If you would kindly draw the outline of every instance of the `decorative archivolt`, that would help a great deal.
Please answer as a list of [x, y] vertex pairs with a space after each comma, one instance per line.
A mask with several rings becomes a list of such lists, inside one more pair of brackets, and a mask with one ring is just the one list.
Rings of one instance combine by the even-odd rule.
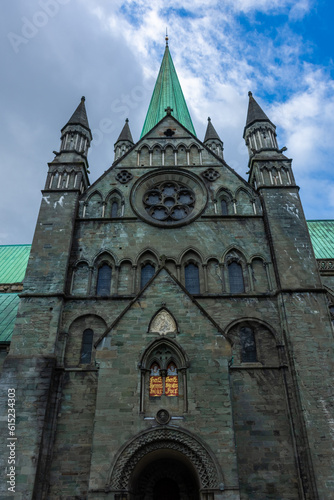
[[128, 443], [123, 449], [117, 458], [110, 475], [109, 489], [122, 489], [126, 490], [129, 488], [131, 476], [138, 463], [148, 454], [158, 450], [172, 450], [177, 452], [187, 458], [197, 472], [200, 482], [200, 487], [204, 489], [209, 488], [217, 488], [221, 478], [216, 464], [211, 454], [202, 443], [188, 432], [165, 428], [159, 428], [144, 432]]

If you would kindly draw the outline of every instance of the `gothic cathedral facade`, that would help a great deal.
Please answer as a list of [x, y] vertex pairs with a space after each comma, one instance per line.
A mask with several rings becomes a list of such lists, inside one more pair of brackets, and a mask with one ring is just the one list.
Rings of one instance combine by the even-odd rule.
[[[94, 184], [89, 184], [87, 154], [92, 137], [83, 100], [61, 132], [61, 147], [49, 167], [11, 347], [2, 369], [2, 409], [6, 409], [7, 388], [16, 389], [16, 499], [173, 500], [235, 500], [243, 499], [326, 500], [333, 497], [333, 418], [330, 407], [333, 335], [325, 289], [321, 282], [291, 164], [277, 143], [275, 127], [250, 93], [244, 137], [249, 153], [249, 178], [246, 182], [224, 161], [223, 144], [210, 119], [203, 142], [197, 138], [167, 45], [141, 137], [135, 144], [127, 120], [117, 141], [113, 165]], [[1, 459], [5, 470], [9, 447], [7, 440], [2, 442]], [[3, 480], [1, 498], [14, 498]]]

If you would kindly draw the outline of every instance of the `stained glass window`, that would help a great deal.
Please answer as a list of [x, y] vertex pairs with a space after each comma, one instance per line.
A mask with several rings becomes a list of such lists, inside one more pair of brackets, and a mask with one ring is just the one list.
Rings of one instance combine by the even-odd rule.
[[111, 285], [111, 281], [112, 271], [111, 267], [107, 264], [103, 264], [99, 269], [98, 271], [97, 286], [97, 295], [102, 296], [106, 296], [110, 295]]
[[253, 330], [249, 327], [243, 327], [240, 331], [241, 354], [241, 362], [257, 362], [256, 345]]
[[233, 262], [228, 265], [229, 282], [230, 288], [230, 293], [242, 293], [245, 291], [244, 286], [242, 267], [238, 262]]
[[82, 364], [88, 364], [91, 362], [91, 358], [93, 341], [93, 332], [91, 329], [87, 329], [83, 332], [82, 343], [80, 362]]
[[185, 287], [189, 293], [193, 294], [197, 294], [200, 293], [199, 275], [199, 271], [197, 266], [195, 264], [191, 263], [185, 266]]
[[142, 267], [141, 272], [141, 288], [143, 288], [146, 284], [152, 277], [154, 274], [155, 270], [154, 266], [150, 264], [146, 264], [146, 265]]
[[176, 365], [174, 363], [170, 363], [168, 366], [167, 371], [167, 375], [165, 383], [165, 395], [168, 396], [177, 396], [179, 395], [178, 386], [178, 374]]
[[149, 393], [150, 397], [160, 397], [163, 393], [163, 383], [159, 365], [155, 362], [151, 365], [150, 374], [150, 389]]

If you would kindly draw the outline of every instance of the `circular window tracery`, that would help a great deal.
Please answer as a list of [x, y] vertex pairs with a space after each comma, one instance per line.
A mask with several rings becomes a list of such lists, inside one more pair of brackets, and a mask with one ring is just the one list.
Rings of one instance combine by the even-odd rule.
[[178, 221], [187, 217], [193, 210], [195, 203], [195, 194], [192, 189], [178, 182], [162, 182], [145, 192], [143, 199], [144, 206], [148, 214], [153, 218], [159, 221]]

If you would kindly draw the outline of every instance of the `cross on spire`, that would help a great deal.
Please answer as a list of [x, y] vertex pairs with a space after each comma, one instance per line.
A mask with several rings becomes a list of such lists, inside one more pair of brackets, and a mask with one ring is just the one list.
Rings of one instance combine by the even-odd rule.
[[169, 105], [165, 110], [165, 111], [167, 114], [167, 116], [170, 116], [173, 110], [173, 107], [172, 109]]

